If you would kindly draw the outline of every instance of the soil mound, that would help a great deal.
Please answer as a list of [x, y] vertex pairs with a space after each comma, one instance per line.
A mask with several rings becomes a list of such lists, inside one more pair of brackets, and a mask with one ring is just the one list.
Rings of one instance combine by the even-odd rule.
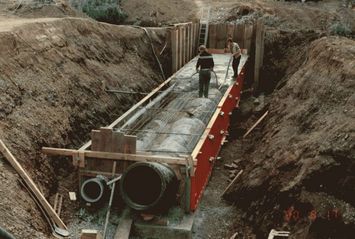
[[[57, 188], [57, 181], [55, 171], [65, 166], [67, 173], [72, 169], [64, 159], [56, 165], [39, 153], [42, 146], [76, 147], [86, 141], [91, 130], [109, 123], [138, 100], [141, 96], [131, 95], [113, 95], [103, 91], [103, 82], [111, 89], [129, 90], [147, 92], [156, 87], [162, 79], [154, 72], [159, 72], [152, 56], [149, 42], [143, 30], [125, 26], [116, 26], [83, 19], [75, 19], [71, 18], [38, 22], [24, 20], [13, 28], [7, 28], [0, 35], [0, 136], [47, 196]], [[17, 176], [0, 155], [0, 216], [0, 226], [10, 231], [18, 238], [49, 238], [41, 233], [47, 231], [47, 226], [42, 220], [39, 212], [25, 191], [19, 185]]]
[[[244, 150], [244, 160], [240, 162], [245, 167], [241, 179], [236, 185], [228, 197], [244, 207], [248, 207], [245, 217], [254, 223], [264, 237], [272, 229], [292, 230], [292, 238], [305, 238], [310, 235], [316, 238], [347, 238], [355, 232], [355, 200], [353, 196], [355, 175], [355, 107], [355, 52], [354, 41], [346, 38], [332, 37], [328, 38], [324, 37], [311, 43], [306, 60], [293, 75], [288, 78], [284, 86], [273, 94], [270, 101], [269, 110], [270, 114], [264, 123], [260, 132], [253, 135], [254, 139]], [[231, 144], [227, 147], [233, 148]]]
[[121, 8], [127, 13], [128, 17], [125, 22], [129, 23], [144, 26], [158, 26], [191, 21], [195, 19], [199, 9], [197, 9], [195, 1], [185, 0], [178, 1], [174, 0], [157, 0], [153, 1], [149, 0], [122, 0], [121, 3]]

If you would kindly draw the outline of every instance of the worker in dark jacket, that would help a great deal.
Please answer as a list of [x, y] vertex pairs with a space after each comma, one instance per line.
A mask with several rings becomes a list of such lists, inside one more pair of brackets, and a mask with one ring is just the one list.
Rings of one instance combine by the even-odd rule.
[[211, 77], [211, 71], [213, 71], [214, 65], [213, 57], [212, 56], [207, 50], [206, 46], [202, 45], [199, 48], [200, 53], [196, 66], [197, 73], [200, 67], [199, 76], [199, 97], [204, 97], [208, 98], [208, 94], [210, 81]]

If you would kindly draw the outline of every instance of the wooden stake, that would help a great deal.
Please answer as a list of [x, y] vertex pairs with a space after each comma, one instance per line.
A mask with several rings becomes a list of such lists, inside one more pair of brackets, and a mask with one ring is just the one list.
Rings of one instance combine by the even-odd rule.
[[20, 176], [25, 182], [34, 194], [40, 203], [47, 213], [56, 224], [62, 229], [68, 230], [67, 229], [67, 228], [63, 221], [60, 218], [46, 199], [40, 191], [36, 185], [25, 171], [20, 164], [12, 154], [3, 142], [4, 141], [0, 140], [0, 150], [4, 156]]
[[248, 134], [249, 136], [249, 134], [262, 120], [267, 116], [268, 112], [267, 110], [261, 118], [259, 118], [259, 120], [246, 132], [243, 136], [244, 139]]
[[226, 188], [222, 194], [221, 196], [222, 198], [225, 194], [236, 181], [240, 176], [242, 174], [243, 170], [240, 170], [239, 172], [231, 182]]

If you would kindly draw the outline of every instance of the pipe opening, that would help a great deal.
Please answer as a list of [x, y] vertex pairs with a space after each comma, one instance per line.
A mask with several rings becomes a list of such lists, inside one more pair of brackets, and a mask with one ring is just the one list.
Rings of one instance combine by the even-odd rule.
[[104, 192], [104, 180], [99, 178], [92, 178], [87, 180], [82, 184], [81, 191], [81, 195], [83, 199], [87, 202], [92, 203], [98, 202], [102, 197]]
[[126, 174], [125, 179], [123, 183], [123, 189], [127, 196], [134, 204], [138, 204], [144, 206], [149, 206], [155, 202], [159, 199], [162, 192], [162, 186], [163, 182], [158, 172], [154, 170], [154, 168], [149, 167], [142, 165], [130, 171]]
[[135, 163], [131, 165], [122, 176], [120, 183], [120, 189], [122, 197], [128, 206], [134, 209], [144, 211], [163, 211], [167, 209], [175, 202], [178, 182], [174, 171], [167, 165], [150, 162]]

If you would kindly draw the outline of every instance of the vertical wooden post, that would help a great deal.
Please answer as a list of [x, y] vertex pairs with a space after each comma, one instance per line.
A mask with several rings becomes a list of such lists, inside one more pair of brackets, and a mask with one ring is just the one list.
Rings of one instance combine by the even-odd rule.
[[189, 53], [188, 48], [188, 27], [186, 24], [184, 27], [184, 35], [185, 41], [184, 39], [185, 47], [185, 56], [184, 65], [188, 62], [189, 58], [188, 60], [188, 51]]
[[192, 43], [191, 36], [191, 24], [188, 24], [186, 28], [187, 28], [187, 63], [191, 58], [191, 41]]
[[195, 54], [194, 55], [195, 46], [196, 28], [196, 24], [195, 21], [192, 25], [192, 40], [191, 53], [191, 57], [193, 58]]
[[258, 90], [259, 85], [260, 69], [262, 65], [263, 52], [264, 38], [264, 32], [263, 27], [264, 29], [263, 23], [261, 19], [258, 19], [256, 23], [256, 31], [255, 50], [255, 59], [254, 78], [254, 89]]
[[178, 45], [179, 49], [179, 68], [178, 66], [179, 70], [183, 65], [183, 31], [181, 26], [179, 26], [178, 29], [179, 47]]
[[253, 25], [252, 25], [249, 24], [245, 26], [244, 37], [244, 48], [248, 50], [249, 53], [251, 50], [251, 46], [253, 34]]
[[224, 49], [225, 47], [226, 40], [227, 34], [227, 24], [222, 23], [217, 25], [217, 36], [216, 34], [217, 43], [216, 48], [219, 49]]
[[186, 37], [185, 35], [186, 31], [185, 26], [181, 26], [181, 43], [182, 53], [181, 58], [182, 56], [182, 62], [181, 67], [184, 66], [186, 58], [185, 59], [186, 53]]
[[244, 32], [245, 24], [237, 24], [234, 32], [234, 41], [237, 42], [240, 47], [240, 48], [244, 48]]
[[216, 48], [217, 38], [217, 25], [215, 24], [210, 24], [209, 27], [209, 44], [210, 45], [207, 47], [212, 49]]
[[197, 25], [196, 40], [195, 38], [196, 44], [195, 52], [196, 56], [198, 54], [199, 40], [200, 37], [199, 34], [201, 26], [201, 25], [198, 21]]
[[177, 29], [173, 29], [171, 32], [171, 40], [172, 58], [172, 70], [174, 74], [178, 69], [178, 39], [178, 31]]
[[227, 24], [227, 36], [225, 37], [229, 38], [227, 37], [232, 37], [233, 39], [235, 28], [235, 24]]

